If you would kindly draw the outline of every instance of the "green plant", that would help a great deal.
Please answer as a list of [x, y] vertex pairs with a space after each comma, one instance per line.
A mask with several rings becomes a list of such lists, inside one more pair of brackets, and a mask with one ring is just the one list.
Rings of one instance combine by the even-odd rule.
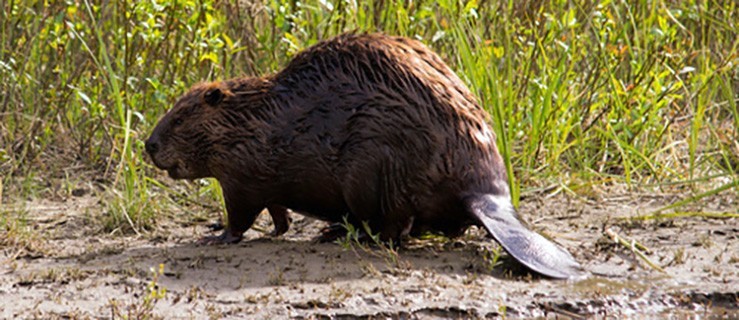
[[[408, 268], [407, 262], [403, 261], [400, 257], [397, 246], [392, 239], [385, 241], [381, 239], [379, 233], [373, 233], [367, 222], [363, 222], [361, 230], [356, 228], [344, 217], [344, 221], [341, 226], [346, 230], [345, 236], [335, 241], [345, 250], [350, 250], [359, 256], [356, 247], [366, 253], [377, 256], [382, 257], [387, 265], [395, 268], [404, 269]], [[367, 244], [373, 245], [379, 249], [378, 251], [372, 250]]]

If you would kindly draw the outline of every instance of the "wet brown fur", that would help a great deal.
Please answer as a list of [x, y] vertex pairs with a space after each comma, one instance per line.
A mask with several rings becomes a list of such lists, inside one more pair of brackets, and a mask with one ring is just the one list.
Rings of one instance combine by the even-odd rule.
[[505, 168], [495, 144], [495, 137], [486, 122], [487, 116], [467, 87], [438, 56], [418, 41], [378, 34], [346, 34], [318, 44], [300, 53], [281, 72], [257, 78], [240, 78], [196, 85], [190, 89], [160, 121], [147, 144], [154, 163], [175, 178], [215, 177], [222, 185], [228, 214], [228, 233], [237, 240], [250, 227], [261, 210], [268, 206], [278, 228], [287, 229], [286, 207], [327, 221], [340, 222], [346, 214], [351, 222], [367, 221], [373, 231], [380, 231], [382, 239], [396, 239], [405, 234], [434, 230], [455, 237], [477, 221], [463, 208], [462, 199], [471, 194], [509, 195]]

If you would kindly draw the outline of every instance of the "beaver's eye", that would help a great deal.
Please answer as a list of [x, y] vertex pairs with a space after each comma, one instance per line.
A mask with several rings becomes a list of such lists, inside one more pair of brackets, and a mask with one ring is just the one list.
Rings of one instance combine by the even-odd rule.
[[183, 124], [183, 120], [180, 118], [176, 118], [174, 121], [174, 125], [177, 126], [179, 126]]

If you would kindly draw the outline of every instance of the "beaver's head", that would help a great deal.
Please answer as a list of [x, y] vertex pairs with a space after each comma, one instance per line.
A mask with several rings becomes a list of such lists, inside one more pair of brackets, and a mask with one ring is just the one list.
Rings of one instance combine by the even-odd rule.
[[167, 171], [172, 178], [179, 179], [193, 179], [214, 176], [209, 167], [209, 161], [212, 156], [214, 143], [218, 135], [223, 135], [217, 124], [222, 116], [218, 109], [233, 94], [220, 83], [209, 83], [195, 86], [178, 100], [173, 107], [159, 122], [144, 145], [156, 166]]

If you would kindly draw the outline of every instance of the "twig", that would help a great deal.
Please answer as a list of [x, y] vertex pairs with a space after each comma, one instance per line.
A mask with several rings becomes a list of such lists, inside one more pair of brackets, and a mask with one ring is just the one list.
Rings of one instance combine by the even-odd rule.
[[671, 219], [687, 217], [698, 217], [716, 219], [724, 219], [739, 218], [739, 213], [715, 212], [686, 211], [684, 212], [675, 212], [662, 214], [660, 213], [656, 213], [650, 214], [631, 217], [620, 217], [619, 220], [637, 220], [641, 221], [661, 219]]
[[611, 238], [615, 242], [629, 249], [645, 262], [648, 265], [652, 268], [666, 274], [668, 273], [665, 270], [648, 259], [642, 250], [649, 252], [651, 251], [645, 246], [639, 243], [634, 240], [628, 240], [620, 236], [610, 228], [605, 230], [605, 234]]

